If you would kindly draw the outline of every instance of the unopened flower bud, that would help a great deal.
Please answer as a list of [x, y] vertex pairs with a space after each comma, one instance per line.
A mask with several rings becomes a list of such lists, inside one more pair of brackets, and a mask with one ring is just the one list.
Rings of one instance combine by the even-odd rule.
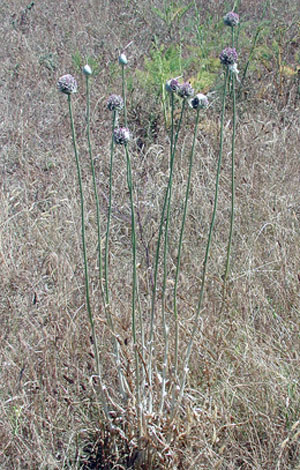
[[76, 93], [77, 89], [77, 83], [75, 79], [72, 75], [68, 74], [59, 78], [58, 82], [57, 83], [58, 88], [62, 93], [70, 95], [70, 94], [75, 93]]
[[111, 111], [118, 111], [122, 110], [124, 105], [123, 100], [123, 99], [121, 96], [114, 94], [108, 98], [107, 104], [107, 108]]
[[189, 102], [190, 107], [194, 109], [204, 109], [208, 107], [209, 103], [207, 96], [200, 93], [193, 98], [192, 98]]
[[119, 64], [122, 65], [127, 65], [128, 61], [126, 55], [123, 53], [121, 53], [119, 57]]
[[227, 47], [229, 48], [225, 48], [221, 53], [219, 57], [222, 65], [228, 66], [232, 65], [237, 62], [238, 56], [235, 48], [231, 48]]
[[115, 143], [121, 145], [127, 144], [130, 139], [130, 133], [128, 128], [122, 127], [124, 128], [115, 128], [113, 134]]
[[233, 27], [239, 24], [239, 15], [232, 11], [226, 14], [223, 19], [225, 25]]
[[83, 71], [84, 75], [88, 76], [92, 75], [92, 71], [91, 67], [87, 64], [83, 67]]

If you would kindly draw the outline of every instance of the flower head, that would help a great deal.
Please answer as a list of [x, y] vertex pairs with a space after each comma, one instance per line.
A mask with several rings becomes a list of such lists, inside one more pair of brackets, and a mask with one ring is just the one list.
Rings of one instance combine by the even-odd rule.
[[183, 98], [187, 98], [190, 97], [194, 95], [194, 90], [188, 81], [184, 83], [179, 85], [177, 92], [178, 95]]
[[108, 99], [107, 104], [107, 108], [111, 111], [118, 111], [122, 110], [124, 105], [123, 100], [124, 99], [120, 96], [115, 94], [112, 94]]
[[225, 25], [233, 27], [239, 24], [239, 15], [233, 12], [233, 11], [229, 11], [224, 17], [223, 20]]
[[172, 93], [177, 92], [180, 86], [180, 85], [177, 79], [171, 79], [166, 82], [165, 87], [166, 91]]
[[119, 64], [125, 66], [123, 65], [127, 65], [128, 61], [126, 55], [123, 53], [121, 53], [119, 57]]
[[130, 133], [128, 128], [122, 127], [124, 128], [115, 128], [113, 134], [114, 140], [116, 144], [122, 145], [127, 144], [130, 139]]
[[92, 75], [92, 71], [90, 66], [87, 64], [83, 67], [83, 71], [84, 75], [88, 76]]
[[222, 65], [228, 66], [232, 65], [237, 62], [238, 56], [235, 48], [231, 48], [227, 47], [229, 48], [225, 48], [221, 53], [219, 57]]
[[69, 95], [73, 93], [76, 93], [77, 89], [77, 83], [75, 79], [72, 75], [68, 74], [59, 78], [58, 82], [57, 83], [59, 91], [60, 91], [65, 94], [67, 94]]
[[192, 98], [189, 102], [190, 107], [194, 109], [204, 109], [208, 107], [209, 103], [207, 96], [200, 93], [193, 98]]

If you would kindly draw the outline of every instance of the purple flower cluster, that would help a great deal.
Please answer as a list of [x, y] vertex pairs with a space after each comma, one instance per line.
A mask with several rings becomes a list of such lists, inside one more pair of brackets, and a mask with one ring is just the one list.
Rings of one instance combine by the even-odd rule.
[[227, 47], [221, 53], [219, 57], [221, 62], [224, 66], [230, 66], [236, 63], [238, 58], [238, 56], [235, 48], [231, 48]]
[[115, 128], [114, 131], [113, 135], [115, 143], [121, 145], [127, 144], [130, 139], [130, 134], [129, 129], [124, 127], [119, 127], [121, 128]]
[[180, 84], [177, 79], [171, 79], [167, 81], [165, 86], [166, 90], [170, 93], [175, 93], [182, 98], [186, 98], [190, 97], [194, 95], [194, 90], [189, 82], [187, 82]]
[[77, 83], [75, 79], [72, 75], [68, 74], [59, 78], [58, 83], [57, 83], [59, 91], [65, 94], [69, 95], [73, 93], [76, 93], [77, 89]]
[[224, 16], [223, 20], [225, 25], [233, 27], [238, 25], [239, 23], [239, 15], [232, 11], [230, 11]]
[[171, 79], [167, 81], [165, 87], [167, 92], [173, 93], [174, 92], [176, 93], [178, 90], [180, 86], [180, 85], [177, 79]]
[[179, 88], [177, 91], [178, 96], [179, 96], [182, 98], [188, 98], [194, 95], [194, 90], [189, 82], [185, 82], [179, 86]]
[[107, 108], [111, 111], [120, 111], [122, 110], [124, 106], [123, 99], [121, 96], [114, 94], [112, 94], [108, 99], [107, 104]]

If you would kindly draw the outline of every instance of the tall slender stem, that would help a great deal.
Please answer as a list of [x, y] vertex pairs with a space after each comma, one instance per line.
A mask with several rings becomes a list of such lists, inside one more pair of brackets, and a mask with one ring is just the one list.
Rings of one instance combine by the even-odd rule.
[[[154, 279], [151, 303], [151, 316], [150, 323], [149, 346], [149, 357], [148, 372], [149, 380], [150, 398], [152, 393], [152, 353], [154, 332], [155, 316], [156, 296], [157, 290], [158, 270], [160, 247], [164, 224], [165, 222], [165, 216], [167, 205], [170, 209], [169, 202], [170, 189], [172, 186], [173, 176], [174, 160], [179, 132], [181, 127], [185, 106], [185, 100], [183, 100], [180, 118], [177, 128], [177, 131], [175, 137], [175, 141], [173, 136], [174, 132], [174, 103], [173, 92], [171, 95], [171, 103], [172, 123], [170, 145], [170, 155], [169, 178], [164, 200], [161, 216], [156, 251], [154, 271], [153, 279]], [[152, 407], [152, 403], [150, 399], [149, 409], [151, 413]], [[165, 331], [164, 314], [163, 315], [163, 327]], [[166, 260], [166, 249], [164, 252], [164, 257]], [[163, 266], [166, 266], [165, 262]], [[168, 221], [168, 216], [166, 218]]]
[[204, 261], [203, 268], [201, 285], [199, 297], [194, 321], [194, 325], [188, 345], [183, 366], [183, 371], [180, 384], [180, 389], [176, 404], [176, 407], [173, 399], [173, 408], [172, 417], [174, 417], [177, 409], [183, 397], [188, 371], [188, 366], [193, 345], [198, 328], [199, 320], [204, 294], [204, 290], [206, 278], [208, 260], [209, 256], [217, 208], [220, 173], [222, 160], [223, 146], [224, 117], [225, 113], [225, 106], [227, 86], [229, 72], [228, 67], [226, 67], [225, 78], [224, 82], [222, 107], [220, 129], [220, 136], [219, 155], [217, 169], [215, 188], [214, 204], [211, 222], [208, 237]]
[[102, 268], [102, 260], [101, 237], [101, 222], [99, 201], [94, 163], [92, 155], [92, 151], [90, 133], [90, 88], [89, 77], [87, 74], [86, 79], [86, 85], [87, 107], [87, 135], [90, 163], [92, 173], [94, 193], [96, 204], [97, 233], [98, 239], [98, 258], [99, 280], [101, 293], [103, 300], [105, 309], [105, 304], [103, 283]]
[[68, 102], [73, 144], [76, 163], [79, 187], [81, 208], [81, 223], [82, 245], [84, 265], [85, 281], [85, 291], [88, 316], [91, 328], [96, 365], [96, 369], [100, 384], [101, 398], [104, 413], [107, 420], [109, 423], [111, 421], [109, 415], [105, 394], [105, 387], [102, 378], [102, 368], [100, 363], [98, 347], [94, 321], [91, 306], [90, 299], [89, 282], [88, 265], [85, 234], [85, 222], [84, 201], [83, 192], [81, 171], [77, 147], [75, 129], [72, 110], [71, 95], [68, 93]]
[[186, 219], [187, 213], [189, 195], [193, 164], [193, 160], [195, 148], [195, 144], [196, 140], [200, 113], [200, 108], [198, 108], [196, 118], [192, 148], [190, 156], [188, 178], [186, 189], [185, 201], [182, 221], [179, 241], [178, 246], [178, 252], [175, 279], [173, 295], [173, 299], [175, 324], [175, 361], [174, 374], [177, 378], [178, 365], [179, 335], [179, 327], [177, 305], [177, 292], [179, 276], [180, 272], [181, 256], [182, 245]]
[[231, 162], [231, 210], [230, 227], [228, 243], [227, 250], [226, 264], [224, 277], [223, 292], [223, 303], [226, 295], [226, 285], [230, 267], [230, 258], [232, 242], [234, 219], [235, 194], [235, 147], [236, 125], [236, 104], [235, 81], [235, 75], [231, 72], [232, 87], [233, 107], [233, 120], [232, 139]]
[[[90, 94], [89, 77], [87, 74], [86, 79], [87, 107], [87, 136], [91, 168], [93, 181], [94, 193], [96, 204], [97, 233], [98, 241], [98, 250], [99, 280], [101, 292], [107, 324], [111, 331], [113, 339], [112, 339], [114, 346], [114, 351], [118, 372], [120, 391], [124, 399], [126, 395], [124, 387], [124, 377], [121, 368], [120, 350], [118, 341], [115, 335], [115, 331], [112, 317], [109, 304], [108, 268], [108, 248], [109, 228], [106, 232], [105, 259], [105, 291], [103, 284], [102, 254], [101, 231], [101, 221], [99, 200], [97, 187], [97, 183], [94, 163], [92, 155], [92, 151], [90, 133]], [[110, 179], [110, 191], [111, 189], [111, 177]], [[111, 204], [111, 193], [110, 195], [110, 206]]]
[[124, 124], [126, 128], [128, 127], [127, 116], [127, 100], [126, 102], [127, 96], [126, 89], [125, 70], [125, 66], [126, 65], [122, 64], [122, 91], [124, 106]]
[[112, 135], [111, 144], [110, 161], [109, 184], [109, 197], [108, 208], [106, 229], [105, 246], [105, 259], [104, 266], [105, 288], [105, 293], [106, 303], [108, 304], [110, 303], [109, 284], [109, 264], [108, 260], [109, 254], [109, 242], [110, 230], [112, 207], [112, 186], [113, 166], [114, 144], [114, 130], [116, 123], [117, 111], [115, 110], [113, 111], [112, 126]]
[[137, 347], [136, 326], [136, 304], [137, 282], [136, 257], [136, 237], [135, 214], [133, 196], [132, 174], [130, 157], [127, 144], [125, 144], [125, 149], [127, 165], [127, 181], [130, 198], [131, 216], [131, 229], [132, 251], [132, 335], [134, 351], [135, 361], [136, 394], [136, 406], [138, 423], [139, 435], [140, 438], [141, 434], [142, 428], [141, 421], [141, 404], [140, 389], [139, 366], [139, 359]]
[[[164, 250], [163, 259], [163, 273], [162, 296], [162, 324], [164, 335], [164, 340], [165, 344], [164, 351], [163, 372], [162, 381], [162, 391], [160, 407], [160, 412], [162, 412], [164, 403], [166, 381], [167, 371], [168, 341], [169, 329], [166, 324], [165, 307], [166, 288], [167, 280], [167, 266], [168, 244], [168, 236], [171, 208], [172, 192], [172, 188], [173, 176], [169, 188], [168, 201], [167, 206], [165, 228]], [[172, 138], [171, 143], [172, 161], [174, 162], [175, 157], [178, 138], [184, 112], [186, 104], [186, 99], [183, 99], [181, 112], [180, 119], [178, 125], [174, 143], [172, 148]]]

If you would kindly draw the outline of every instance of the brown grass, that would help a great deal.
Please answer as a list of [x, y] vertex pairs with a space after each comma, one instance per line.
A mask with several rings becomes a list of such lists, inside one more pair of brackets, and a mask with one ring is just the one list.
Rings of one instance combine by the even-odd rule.
[[[84, 124], [85, 109], [84, 80], [72, 62], [72, 53], [95, 57], [100, 68], [92, 87], [92, 137], [103, 218], [107, 209], [111, 117], [104, 107], [109, 93], [122, 93], [116, 58], [121, 47], [134, 40], [128, 51], [130, 76], [143, 67], [143, 58], [148, 55], [154, 35], [169, 44], [179, 40], [179, 34], [192, 18], [192, 9], [172, 33], [150, 9], [162, 2], [114, 2], [89, 0], [36, 2], [30, 9], [20, 0], [2, 2], [0, 99], [1, 189], [0, 233], [1, 301], [0, 468], [21, 470], [52, 469], [133, 468], [231, 470], [300, 470], [299, 312], [300, 252], [299, 144], [300, 140], [298, 77], [282, 77], [271, 60], [271, 70], [253, 68], [246, 82], [246, 90], [238, 104], [236, 191], [236, 215], [230, 280], [225, 308], [220, 312], [230, 210], [230, 163], [231, 109], [228, 105], [219, 205], [200, 327], [192, 356], [186, 395], [179, 415], [171, 431], [167, 411], [163, 417], [149, 416], [144, 456], [136, 452], [134, 437], [134, 403], [130, 401], [123, 423], [125, 438], [110, 436], [104, 426], [98, 397], [90, 333], [85, 306], [80, 230], [80, 211], [77, 180], [66, 99], [56, 91], [56, 80], [65, 73], [73, 73], [79, 81], [79, 92], [73, 101], [83, 173], [87, 213], [86, 225], [91, 276], [92, 301], [108, 392], [116, 399], [116, 366], [99, 293], [96, 259], [96, 222]], [[150, 293], [149, 263], [153, 265], [160, 210], [167, 182], [168, 164], [168, 141], [159, 104], [135, 81], [128, 97], [130, 127], [139, 140], [131, 144], [138, 228], [139, 279], [144, 320], [148, 324]], [[182, 261], [179, 295], [181, 350], [187, 342], [198, 297], [204, 251], [212, 207], [218, 144], [220, 102], [216, 93], [212, 106], [200, 125]], [[131, 274], [130, 210], [123, 150], [118, 148], [115, 158], [110, 266], [113, 315], [121, 341], [122, 356], [128, 377], [133, 382], [133, 359], [131, 345]], [[193, 122], [189, 114], [177, 149], [170, 240], [167, 318], [172, 328], [172, 289]], [[266, 18], [275, 26], [284, 20], [290, 25], [295, 18], [276, 0]], [[224, 2], [196, 2], [205, 14], [219, 20], [226, 11]], [[248, 1], [239, 11], [249, 21], [260, 21], [262, 2]], [[294, 62], [299, 52], [293, 42], [295, 27], [286, 32], [283, 56]], [[144, 131], [152, 113], [158, 117], [153, 137]], [[157, 345], [155, 353], [159, 365], [163, 347]], [[295, 12], [297, 1], [289, 1], [290, 12]], [[159, 324], [156, 339], [163, 338]], [[266, 40], [272, 42], [272, 29]]]

